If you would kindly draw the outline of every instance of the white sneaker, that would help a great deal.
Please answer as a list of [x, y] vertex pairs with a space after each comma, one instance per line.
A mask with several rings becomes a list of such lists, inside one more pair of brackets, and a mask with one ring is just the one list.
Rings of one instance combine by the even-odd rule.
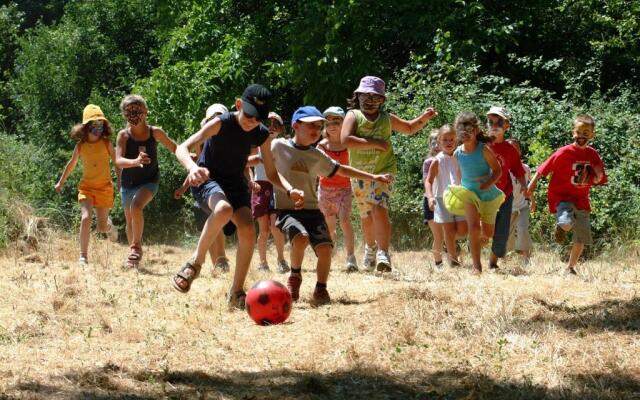
[[382, 272], [389, 272], [392, 270], [391, 265], [390, 258], [389, 254], [385, 251], [383, 250], [379, 250], [376, 255], [376, 267], [377, 271]]
[[88, 265], [88, 260], [86, 256], [80, 256], [79, 260], [79, 264], [80, 266], [84, 266]]
[[356, 272], [358, 271], [358, 267], [355, 255], [352, 254], [347, 257], [347, 265], [346, 272], [349, 273]]
[[107, 233], [109, 240], [113, 242], [117, 242], [118, 240], [118, 229], [113, 223], [111, 219], [112, 218], [108, 218], [109, 231]]
[[365, 244], [365, 248], [363, 260], [363, 267], [366, 271], [371, 272], [373, 271], [376, 265], [376, 254], [377, 248], [375, 247], [369, 247], [369, 246]]

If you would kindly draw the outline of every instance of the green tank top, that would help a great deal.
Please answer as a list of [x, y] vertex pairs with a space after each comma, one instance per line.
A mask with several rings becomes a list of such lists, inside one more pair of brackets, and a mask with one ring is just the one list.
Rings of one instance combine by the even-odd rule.
[[356, 120], [357, 126], [354, 136], [369, 139], [383, 140], [389, 143], [389, 148], [386, 152], [375, 149], [349, 149], [350, 165], [358, 169], [374, 174], [378, 174], [387, 173], [396, 174], [397, 170], [397, 166], [396, 159], [391, 146], [391, 122], [389, 114], [385, 111], [381, 111], [375, 121], [368, 120], [360, 110], [350, 110], [354, 115]]

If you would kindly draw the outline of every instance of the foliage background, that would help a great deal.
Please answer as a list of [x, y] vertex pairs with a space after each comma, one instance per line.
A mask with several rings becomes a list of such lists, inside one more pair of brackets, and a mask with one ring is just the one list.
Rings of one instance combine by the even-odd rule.
[[[587, 111], [597, 120], [597, 137], [593, 144], [605, 159], [610, 185], [593, 190], [594, 213], [592, 222], [599, 249], [640, 237], [640, 214], [640, 153], [635, 139], [640, 121], [637, 87], [640, 83], [640, 3], [636, 1], [550, 0], [501, 2], [488, 0], [450, 1], [299, 1], [112, 0], [92, 0], [0, 1], [0, 156], [4, 170], [0, 176], [0, 230], [5, 243], [11, 221], [10, 198], [24, 201], [71, 230], [78, 222], [75, 186], [79, 173], [74, 174], [61, 197], [51, 189], [74, 148], [67, 131], [80, 119], [83, 106], [90, 102], [100, 104], [115, 128], [124, 126], [117, 105], [127, 93], [140, 93], [149, 101], [151, 122], [164, 128], [177, 142], [194, 133], [207, 106], [215, 101], [230, 105], [248, 83], [260, 82], [272, 87], [277, 95], [276, 109], [286, 118], [300, 104], [343, 106], [362, 75], [375, 74], [388, 82], [388, 109], [405, 118], [413, 117], [432, 104], [441, 114], [425, 131], [451, 121], [458, 112], [470, 109], [482, 116], [490, 104], [506, 105], [515, 117], [511, 134], [523, 141], [524, 159], [531, 167], [539, 164], [556, 148], [569, 142], [572, 116]], [[428, 236], [421, 222], [421, 164], [426, 154], [426, 131], [415, 137], [394, 136], [394, 144], [400, 163], [397, 190], [393, 199], [394, 245], [399, 248], [425, 246]], [[147, 231], [152, 240], [179, 240], [192, 229], [190, 203], [174, 201], [171, 195], [185, 174], [172, 155], [160, 150], [161, 191], [147, 210]], [[538, 189], [540, 211], [533, 218], [534, 237], [547, 242], [551, 217], [545, 210], [544, 189]], [[122, 225], [122, 214], [117, 203], [113, 217]]]

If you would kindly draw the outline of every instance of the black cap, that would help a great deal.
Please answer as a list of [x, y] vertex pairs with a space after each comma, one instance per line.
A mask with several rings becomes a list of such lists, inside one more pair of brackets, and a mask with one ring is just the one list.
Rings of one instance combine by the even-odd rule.
[[265, 87], [259, 84], [251, 84], [245, 89], [241, 99], [243, 102], [243, 112], [249, 116], [254, 117], [262, 121], [267, 119], [270, 110], [272, 95], [270, 91]]

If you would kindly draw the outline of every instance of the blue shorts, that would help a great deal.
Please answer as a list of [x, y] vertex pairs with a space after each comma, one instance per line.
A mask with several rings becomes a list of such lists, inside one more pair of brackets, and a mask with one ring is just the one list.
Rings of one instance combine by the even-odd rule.
[[151, 192], [153, 196], [158, 192], [159, 184], [156, 182], [151, 182], [143, 184], [134, 187], [128, 188], [121, 186], [120, 191], [122, 202], [123, 208], [128, 208], [131, 204], [135, 196], [140, 189], [145, 189]]
[[216, 181], [210, 180], [197, 187], [191, 187], [192, 193], [198, 205], [205, 213], [210, 214], [211, 211], [208, 205], [208, 198], [220, 192], [224, 196], [232, 207], [234, 212], [243, 207], [251, 208], [251, 195], [244, 179], [242, 181], [238, 183], [230, 185], [224, 184], [220, 184]]

